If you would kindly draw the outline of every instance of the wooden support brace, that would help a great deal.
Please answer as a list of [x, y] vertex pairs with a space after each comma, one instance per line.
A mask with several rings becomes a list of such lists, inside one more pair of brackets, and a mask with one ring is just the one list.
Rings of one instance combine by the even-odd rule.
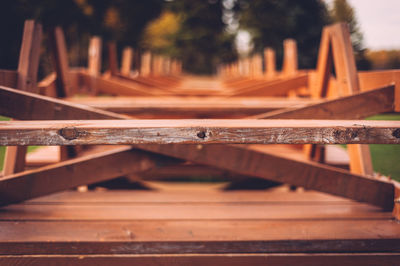
[[71, 84], [70, 79], [70, 73], [68, 57], [65, 39], [63, 31], [60, 27], [57, 27], [51, 31], [50, 30], [49, 39], [50, 46], [52, 49], [52, 54], [53, 62], [57, 77], [56, 81], [57, 87], [57, 97], [68, 97], [73, 93]]
[[172, 164], [179, 163], [180, 161], [138, 150], [133, 149], [129, 147], [115, 149], [108, 151], [73, 159], [36, 169], [6, 176], [0, 180], [0, 206], [16, 203], [29, 199], [77, 187], [77, 186], [90, 184], [114, 178], [119, 176], [142, 172], [148, 170], [153, 169]]

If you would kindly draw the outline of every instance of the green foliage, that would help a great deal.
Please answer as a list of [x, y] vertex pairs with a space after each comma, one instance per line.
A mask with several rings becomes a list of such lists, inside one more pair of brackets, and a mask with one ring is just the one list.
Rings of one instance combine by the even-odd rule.
[[181, 18], [181, 25], [175, 37], [176, 56], [182, 60], [184, 69], [190, 72], [204, 74], [210, 74], [215, 72], [217, 64], [221, 62], [232, 61], [236, 59], [236, 53], [233, 46], [234, 36], [228, 34], [225, 30], [226, 25], [222, 20], [223, 9], [222, 0], [207, 1], [197, 0], [181, 0], [171, 2], [167, 4], [167, 8], [176, 14]]
[[282, 44], [284, 39], [289, 38], [294, 38], [297, 42], [299, 53], [299, 67], [304, 68], [314, 68], [316, 63], [317, 56], [322, 28], [328, 23], [328, 16], [327, 9], [323, 1], [315, 0], [306, 0], [302, 1], [292, 0], [239, 0], [237, 9], [240, 10], [241, 15], [239, 20], [241, 27], [249, 31], [253, 36], [253, 40], [255, 51], [260, 52], [267, 46], [271, 47], [277, 51], [277, 58], [281, 58], [282, 52]]

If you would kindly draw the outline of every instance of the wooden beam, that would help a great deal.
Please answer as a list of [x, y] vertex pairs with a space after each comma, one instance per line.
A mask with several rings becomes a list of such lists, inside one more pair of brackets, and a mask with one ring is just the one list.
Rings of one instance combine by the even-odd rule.
[[102, 57], [102, 40], [99, 36], [95, 36], [90, 39], [90, 40], [88, 52], [88, 71], [89, 75], [96, 76], [100, 75], [101, 71]]
[[154, 117], [163, 117], [167, 116], [195, 118], [214, 117], [243, 117], [257, 114], [279, 109], [292, 107], [303, 107], [311, 104], [320, 102], [320, 100], [313, 100], [300, 98], [296, 99], [292, 99], [273, 97], [254, 98], [248, 97], [239, 98], [239, 97], [224, 98], [220, 97], [178, 97], [166, 96], [164, 97], [79, 97], [67, 98], [68, 101], [82, 104], [101, 109], [119, 113], [125, 113], [135, 115], [151, 115]]
[[146, 96], [155, 95], [155, 93], [150, 90], [146, 87], [140, 84], [134, 84], [131, 82], [118, 79], [106, 79], [102, 77], [94, 77], [83, 72], [80, 72], [79, 75], [81, 77], [82, 81], [86, 86], [91, 87], [95, 86], [98, 91], [104, 93], [113, 95], [130, 96]]
[[110, 42], [107, 44], [108, 52], [109, 69], [112, 76], [116, 75], [119, 73], [118, 66], [118, 60], [117, 51], [117, 47], [115, 42]]
[[[42, 37], [42, 26], [36, 23], [32, 20], [26, 20], [24, 27], [24, 31], [20, 50], [20, 54], [17, 73], [17, 88], [18, 90], [34, 92], [38, 93], [37, 81], [37, 77], [39, 64], [40, 48]], [[25, 170], [25, 160], [27, 148], [28, 147], [23, 146], [19, 147], [7, 147], [5, 155], [3, 174], [7, 175]], [[19, 104], [18, 102], [14, 102], [14, 104]]]
[[360, 90], [363, 91], [370, 90], [380, 86], [391, 84], [395, 83], [395, 111], [400, 113], [400, 70], [383, 70], [379, 71], [362, 71], [358, 72], [358, 77], [360, 84]]
[[234, 92], [230, 97], [236, 97], [241, 96], [239, 97], [250, 96], [286, 96], [289, 91], [297, 89], [308, 86], [308, 74], [300, 74], [288, 79], [265, 82], [262, 84]]
[[390, 85], [385, 87], [340, 98], [322, 102], [303, 107], [276, 111], [250, 117], [254, 119], [363, 119], [368, 117], [374, 115], [386, 112], [392, 112], [394, 109], [394, 85]]
[[[350, 95], [359, 92], [360, 89], [357, 72], [348, 24], [344, 23], [338, 23], [331, 26], [330, 31], [332, 44], [333, 56], [338, 87], [338, 92], [340, 96]], [[352, 172], [369, 175], [373, 175], [373, 168], [370, 153], [369, 146], [348, 145], [348, 150], [350, 158], [350, 168]]]
[[137, 145], [139, 148], [167, 155], [201, 164], [209, 165], [244, 175], [262, 178], [278, 182], [285, 183], [344, 197], [376, 205], [388, 210], [393, 208], [394, 187], [392, 183], [378, 179], [368, 178], [364, 176], [351, 173], [347, 171], [317, 163], [300, 161], [291, 159], [265, 151], [265, 149], [259, 151], [256, 147], [250, 148], [237, 145], [203, 145], [200, 147], [197, 145]]
[[276, 65], [275, 52], [272, 48], [268, 47], [264, 49], [264, 53], [265, 71], [265, 75], [267, 79], [271, 79], [275, 77], [277, 73], [276, 72]]
[[61, 27], [57, 27], [50, 31], [49, 37], [49, 41], [52, 52], [52, 57], [54, 66], [57, 76], [56, 82], [57, 86], [57, 93], [58, 97], [64, 97], [71, 96], [72, 92], [72, 88], [70, 80], [70, 73], [68, 56], [66, 44], [64, 35], [63, 31]]
[[331, 120], [256, 120], [230, 119], [180, 120], [82, 120], [50, 121], [0, 121], [0, 145], [8, 146], [17, 145], [69, 145], [102, 144], [134, 144], [155, 143], [159, 144], [178, 143], [221, 143], [228, 144], [232, 143], [251, 144], [305, 144], [309, 143], [316, 144], [400, 144], [400, 121]]
[[133, 56], [133, 49], [130, 47], [125, 47], [122, 54], [122, 59], [121, 74], [124, 75], [129, 76], [132, 68]]
[[55, 120], [74, 119], [78, 120], [83, 119], [126, 119], [129, 117], [97, 109], [84, 105], [68, 102], [51, 97], [43, 96], [36, 94], [17, 90], [0, 86], [0, 114], [20, 120]]
[[284, 56], [282, 70], [282, 74], [287, 77], [296, 75], [296, 74], [298, 70], [297, 45], [296, 41], [292, 39], [285, 39], [283, 44], [284, 48]]
[[48, 166], [7, 176], [0, 180], [0, 206], [16, 203], [29, 199], [50, 194], [83, 185], [91, 184], [124, 175], [141, 172], [147, 170], [179, 162], [165, 157], [138, 150], [133, 149], [129, 147], [124, 147], [105, 152], [99, 153], [65, 161]]

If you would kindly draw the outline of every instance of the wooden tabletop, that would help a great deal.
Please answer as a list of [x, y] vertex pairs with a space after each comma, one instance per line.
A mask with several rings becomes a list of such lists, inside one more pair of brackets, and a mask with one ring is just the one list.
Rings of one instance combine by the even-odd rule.
[[299, 255], [301, 258], [322, 253], [330, 253], [328, 257], [321, 256], [326, 260], [333, 254], [340, 256], [347, 254], [353, 263], [362, 262], [354, 258], [371, 258], [366, 254], [374, 254], [386, 260], [397, 259], [400, 253], [400, 224], [392, 219], [390, 212], [382, 212], [379, 208], [337, 197], [311, 191], [301, 191], [293, 192], [284, 187], [277, 188], [267, 191], [224, 191], [220, 189], [226, 184], [190, 183], [169, 183], [153, 182], [149, 184], [156, 189], [149, 191], [122, 190], [81, 192], [69, 191], [2, 208], [0, 212], [0, 262], [24, 262], [28, 258], [37, 263], [49, 259], [53, 260], [87, 258], [84, 262], [110, 261], [99, 259], [99, 254], [105, 258], [121, 259], [126, 262], [133, 258], [140, 262], [150, 257], [153, 264], [159, 263], [161, 258], [171, 261], [171, 254], [188, 263], [187, 253], [204, 262], [205, 254], [216, 260], [224, 254], [238, 254], [236, 263], [252, 262], [256, 264], [265, 261], [261, 257], [283, 254]]

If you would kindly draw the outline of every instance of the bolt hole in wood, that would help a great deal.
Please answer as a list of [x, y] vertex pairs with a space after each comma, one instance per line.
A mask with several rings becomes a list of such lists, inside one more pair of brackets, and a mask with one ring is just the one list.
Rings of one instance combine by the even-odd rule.
[[199, 131], [197, 134], [197, 137], [203, 139], [207, 138], [206, 137], [206, 131], [202, 130], [203, 131]]

